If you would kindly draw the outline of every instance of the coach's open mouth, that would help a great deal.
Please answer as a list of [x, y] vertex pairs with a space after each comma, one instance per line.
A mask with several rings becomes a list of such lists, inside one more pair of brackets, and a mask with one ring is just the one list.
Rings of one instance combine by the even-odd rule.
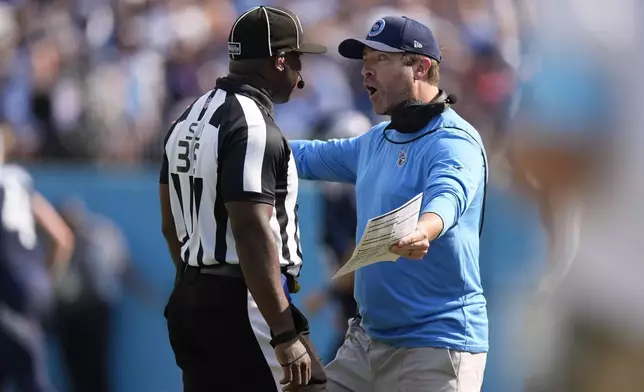
[[370, 97], [372, 96], [378, 91], [377, 88], [374, 87], [370, 85], [364, 85], [365, 89], [367, 90], [368, 94]]

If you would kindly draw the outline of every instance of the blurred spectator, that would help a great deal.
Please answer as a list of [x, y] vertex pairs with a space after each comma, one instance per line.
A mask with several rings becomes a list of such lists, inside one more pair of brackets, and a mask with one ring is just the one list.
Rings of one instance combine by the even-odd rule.
[[108, 219], [88, 210], [82, 200], [71, 197], [64, 200], [60, 207], [61, 214], [76, 236], [76, 247], [67, 272], [56, 286], [57, 302], [57, 309], [53, 327], [62, 349], [63, 356], [71, 381], [72, 391], [77, 392], [93, 391], [98, 392], [110, 392], [108, 363], [114, 310], [120, 299], [124, 285], [147, 303], [153, 303], [155, 296], [148, 283], [141, 279], [133, 268], [125, 238], [119, 229]]
[[[513, 135], [511, 149], [514, 167], [522, 184], [541, 204], [541, 214], [550, 239], [547, 269], [540, 274], [543, 278], [537, 296], [525, 304], [526, 321], [521, 350], [529, 376], [527, 391], [573, 391], [578, 392], [641, 391], [644, 356], [644, 319], [642, 309], [644, 294], [641, 277], [644, 270], [638, 243], [642, 227], [642, 208], [633, 200], [640, 200], [644, 191], [642, 176], [642, 78], [640, 73], [631, 71], [642, 66], [642, 53], [637, 42], [641, 28], [641, 3], [616, 0], [609, 9], [603, 8], [601, 1], [543, 0], [532, 4], [539, 19], [522, 25], [534, 28], [532, 48], [538, 48], [539, 59], [524, 76], [520, 108], [515, 119], [518, 132]], [[627, 91], [629, 99], [622, 99]]]
[[477, 119], [476, 125], [487, 137], [485, 141], [492, 146], [500, 146], [500, 139], [504, 137], [507, 130], [510, 117], [510, 111], [515, 89], [516, 89], [513, 70], [503, 57], [498, 47], [485, 43], [477, 46], [473, 49], [472, 55], [474, 60], [471, 67], [463, 76], [463, 82], [472, 87], [471, 94], [464, 99], [465, 103], [461, 111], [465, 117]]
[[[11, 128], [5, 124], [0, 124], [0, 348], [0, 390], [6, 390], [7, 384], [15, 387], [17, 392], [30, 391], [39, 392], [52, 391], [46, 371], [45, 341], [41, 325], [50, 316], [52, 307], [52, 282], [56, 282], [66, 270], [74, 241], [70, 230], [46, 199], [35, 190], [31, 176], [21, 167], [5, 162], [12, 148], [13, 140]], [[43, 239], [48, 239], [51, 244], [46, 255], [43, 251]]]

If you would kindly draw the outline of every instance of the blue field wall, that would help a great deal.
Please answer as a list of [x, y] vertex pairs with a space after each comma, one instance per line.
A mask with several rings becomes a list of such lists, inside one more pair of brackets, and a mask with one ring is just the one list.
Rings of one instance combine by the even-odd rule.
[[[164, 302], [171, 290], [174, 273], [160, 230], [158, 195], [158, 173], [152, 169], [113, 168], [104, 169], [46, 165], [27, 167], [34, 177], [36, 188], [54, 203], [68, 195], [76, 195], [84, 199], [90, 209], [109, 217], [121, 227], [128, 239], [136, 266], [161, 291]], [[481, 254], [481, 272], [489, 303], [491, 351], [489, 355], [484, 392], [521, 392], [521, 373], [510, 367], [508, 359], [513, 345], [508, 339], [509, 318], [505, 300], [517, 290], [528, 289], [535, 281], [528, 272], [541, 248], [542, 237], [533, 209], [508, 193], [490, 189]], [[112, 375], [114, 392], [181, 392], [180, 372], [175, 364], [168, 340], [162, 308], [149, 308], [126, 293], [119, 308], [114, 331], [112, 350]], [[302, 291], [293, 298], [297, 305], [307, 293], [324, 285], [328, 275], [322, 263], [318, 244], [319, 232], [319, 195], [314, 184], [303, 182], [299, 198], [301, 234], [305, 263], [301, 279]], [[322, 353], [332, 335], [333, 318], [331, 309], [327, 309], [318, 315], [310, 317], [313, 341]], [[56, 342], [52, 340], [50, 358], [52, 378], [61, 392], [68, 391], [62, 366], [57, 358]]]

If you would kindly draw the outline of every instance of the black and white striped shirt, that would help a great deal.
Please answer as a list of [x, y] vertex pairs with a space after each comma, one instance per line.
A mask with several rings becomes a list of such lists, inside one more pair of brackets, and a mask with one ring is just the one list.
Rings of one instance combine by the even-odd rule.
[[273, 213], [270, 223], [282, 268], [297, 277], [302, 262], [297, 211], [298, 180], [295, 163], [289, 145], [273, 119], [273, 104], [267, 95], [252, 86], [225, 78], [219, 78], [215, 88], [196, 100], [171, 126], [164, 143], [165, 152], [159, 182], [169, 185], [171, 206], [178, 238], [182, 245], [182, 261], [193, 266], [206, 266], [221, 263], [238, 264], [238, 257], [225, 203], [233, 201], [246, 201], [273, 204]]

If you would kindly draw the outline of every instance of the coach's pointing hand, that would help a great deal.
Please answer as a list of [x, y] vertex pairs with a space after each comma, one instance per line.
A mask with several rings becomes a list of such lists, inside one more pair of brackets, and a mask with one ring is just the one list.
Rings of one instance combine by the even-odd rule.
[[390, 248], [391, 252], [409, 259], [422, 259], [427, 254], [429, 247], [429, 242], [428, 237], [424, 230], [417, 228], [415, 231], [403, 238], [396, 244]]
[[303, 343], [298, 339], [275, 346], [275, 352], [277, 359], [282, 367], [285, 376], [279, 381], [284, 386], [282, 391], [297, 391], [303, 386], [307, 385], [311, 377], [311, 359]]

